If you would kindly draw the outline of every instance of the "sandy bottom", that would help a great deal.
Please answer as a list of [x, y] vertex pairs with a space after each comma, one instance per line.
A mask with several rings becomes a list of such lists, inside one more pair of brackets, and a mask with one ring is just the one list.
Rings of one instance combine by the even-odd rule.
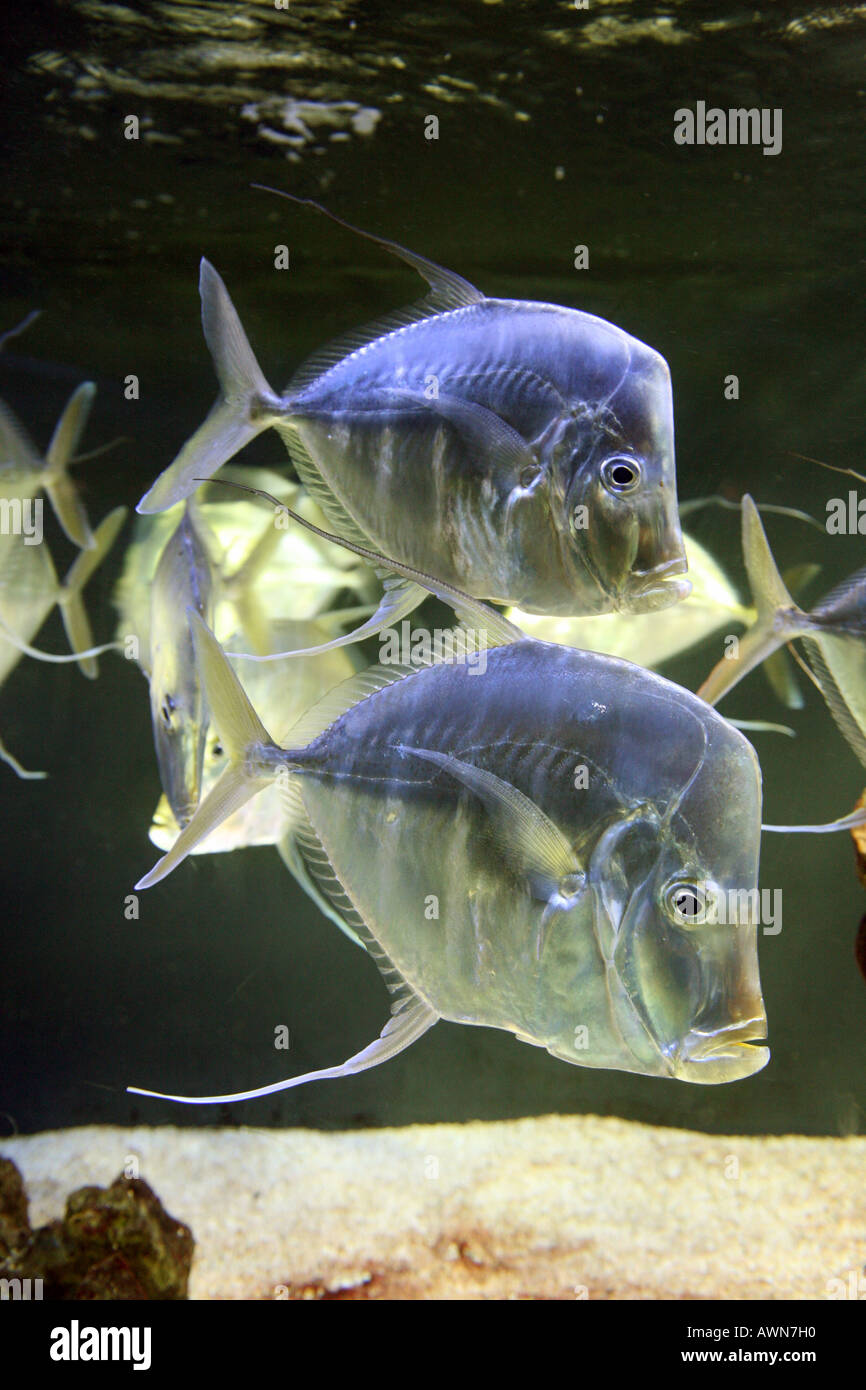
[[481, 1298], [824, 1299], [855, 1283], [866, 1259], [866, 1138], [750, 1138], [709, 1136], [596, 1117], [550, 1117], [520, 1121], [346, 1132], [87, 1127], [2, 1140], [0, 1152], [16, 1161], [27, 1182], [33, 1226], [61, 1215], [66, 1194], [84, 1183], [108, 1184], [123, 1171], [149, 1181], [170, 1213], [191, 1226], [197, 1243], [189, 1294], [196, 1299], [334, 1298]]

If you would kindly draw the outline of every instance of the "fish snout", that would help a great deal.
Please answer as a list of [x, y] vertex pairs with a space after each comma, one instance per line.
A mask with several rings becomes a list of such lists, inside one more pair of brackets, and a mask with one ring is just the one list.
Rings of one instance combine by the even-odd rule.
[[673, 1072], [678, 1079], [705, 1084], [717, 1084], [746, 1078], [760, 1070], [769, 1062], [770, 1050], [766, 1045], [755, 1045], [765, 1040], [767, 1029], [766, 1016], [762, 1009], [752, 1017], [715, 1028], [707, 1026], [694, 1028], [686, 1035], [674, 1060]]
[[680, 554], [657, 565], [648, 571], [632, 571], [628, 581], [619, 597], [618, 610], [625, 613], [643, 614], [652, 612], [671, 606], [687, 597], [692, 589], [691, 581], [684, 577], [688, 569], [684, 549]]

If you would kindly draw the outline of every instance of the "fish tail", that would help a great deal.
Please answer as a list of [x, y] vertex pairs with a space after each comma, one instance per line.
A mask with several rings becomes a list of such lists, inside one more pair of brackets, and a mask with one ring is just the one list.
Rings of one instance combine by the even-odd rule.
[[801, 631], [806, 617], [795, 603], [776, 565], [757, 508], [748, 493], [742, 499], [742, 535], [743, 553], [757, 615], [756, 620], [743, 637], [739, 638], [731, 653], [721, 659], [697, 693], [711, 705], [715, 704], [746, 675]]
[[270, 388], [259, 366], [222, 279], [206, 259], [202, 259], [199, 284], [204, 335], [213, 360], [220, 386], [220, 395], [206, 420], [187, 442], [175, 459], [159, 477], [137, 506], [138, 513], [152, 513], [162, 511], [191, 495], [201, 479], [208, 478], [254, 438], [288, 414], [283, 401]]
[[68, 538], [82, 549], [92, 549], [96, 543], [86, 513], [75, 486], [67, 471], [87, 422], [96, 392], [94, 383], [86, 382], [81, 384], [70, 398], [57, 424], [46, 454], [42, 480], [51, 505], [60, 524]]
[[70, 568], [58, 596], [58, 603], [71, 650], [79, 656], [79, 669], [91, 680], [98, 675], [97, 657], [89, 653], [94, 646], [92, 631], [83, 600], [83, 590], [92, 575], [110, 551], [127, 515], [127, 507], [117, 507], [101, 522], [93, 536], [93, 547], [82, 550]]
[[227, 757], [227, 765], [216, 784], [200, 804], [172, 847], [135, 886], [140, 889], [152, 886], [166, 876], [202, 841], [252, 797], [272, 783], [276, 772], [289, 761], [282, 756], [260, 720], [212, 632], [193, 608], [187, 608], [193, 636], [198, 670], [213, 723], [218, 731]]

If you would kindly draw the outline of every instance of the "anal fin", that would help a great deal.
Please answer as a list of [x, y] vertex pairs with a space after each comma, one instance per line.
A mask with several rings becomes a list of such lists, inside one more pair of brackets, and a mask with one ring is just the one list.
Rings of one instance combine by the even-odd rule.
[[402, 1052], [427, 1031], [438, 1021], [439, 1015], [426, 1001], [416, 997], [413, 1001], [391, 1017], [385, 1025], [378, 1039], [339, 1065], [314, 1071], [255, 1089], [231, 1094], [203, 1097], [194, 1097], [159, 1093], [136, 1087], [127, 1087], [128, 1092], [149, 1097], [191, 1104], [221, 1104], [263, 1097], [320, 1080], [344, 1078], [379, 1065]]
[[190, 1104], [228, 1103], [267, 1096], [316, 1081], [348, 1077], [386, 1062], [407, 1048], [435, 1024], [440, 1016], [432, 1005], [416, 993], [387, 957], [343, 887], [317, 834], [298, 797], [291, 810], [297, 822], [291, 834], [312, 880], [343, 922], [343, 929], [372, 955], [392, 995], [391, 1015], [377, 1039], [339, 1065], [310, 1072], [247, 1091], [218, 1096], [194, 1097], [155, 1092], [136, 1087], [126, 1088], [132, 1093]]

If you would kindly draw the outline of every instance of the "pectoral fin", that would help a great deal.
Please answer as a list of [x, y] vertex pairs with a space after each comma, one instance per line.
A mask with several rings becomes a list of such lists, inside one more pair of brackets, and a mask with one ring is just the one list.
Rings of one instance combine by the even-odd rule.
[[480, 457], [493, 459], [517, 475], [525, 468], [538, 469], [538, 460], [523, 437], [496, 413], [478, 403], [446, 394], [428, 398], [423, 391], [392, 389], [382, 393], [383, 404], [391, 402], [429, 411], [449, 422], [460, 434], [471, 451]]
[[438, 766], [476, 795], [486, 808], [502, 848], [514, 867], [526, 875], [534, 896], [547, 903], [558, 896], [564, 900], [582, 887], [584, 875], [574, 851], [558, 827], [532, 800], [511, 784], [486, 770], [464, 762], [450, 755], [422, 748], [400, 746], [400, 751]]

